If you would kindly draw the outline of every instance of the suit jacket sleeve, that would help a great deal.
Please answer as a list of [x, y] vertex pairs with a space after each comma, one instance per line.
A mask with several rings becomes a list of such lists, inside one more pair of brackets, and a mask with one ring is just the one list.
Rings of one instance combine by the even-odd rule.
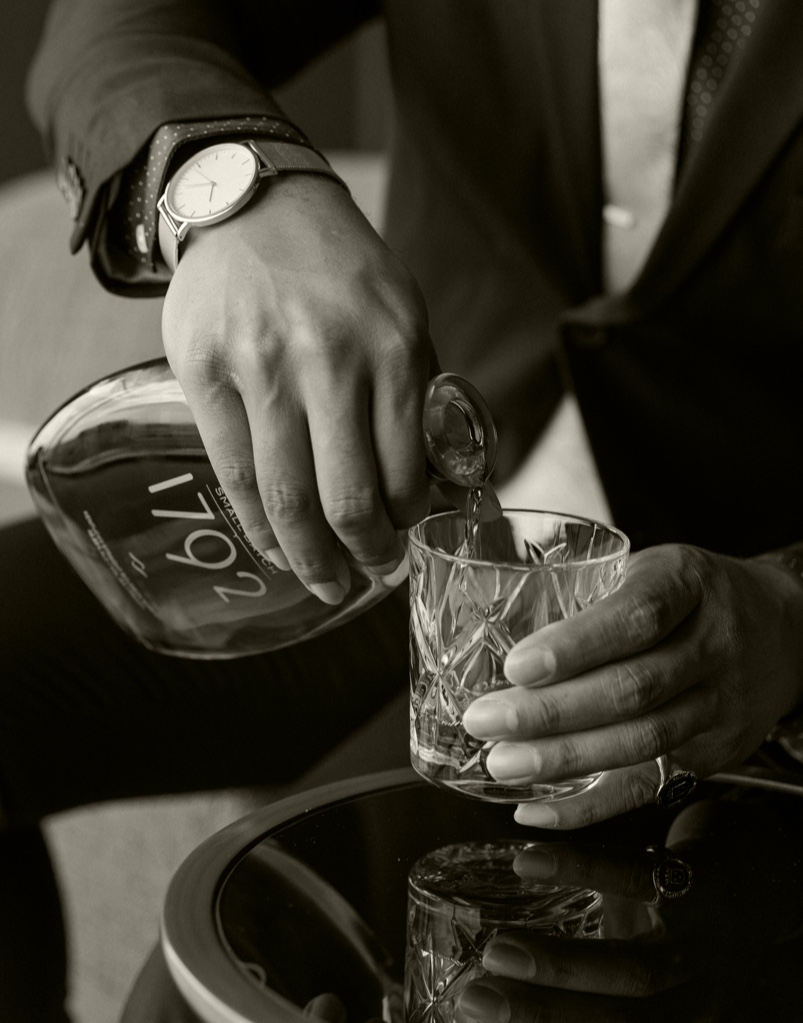
[[288, 120], [269, 91], [376, 12], [378, 5], [370, 0], [353, 0], [333, 4], [328, 0], [68, 0], [54, 0], [28, 80], [28, 105], [48, 152], [66, 184], [75, 224], [70, 247], [76, 252], [110, 203], [109, 182], [136, 157], [160, 125], [173, 122], [254, 114]]

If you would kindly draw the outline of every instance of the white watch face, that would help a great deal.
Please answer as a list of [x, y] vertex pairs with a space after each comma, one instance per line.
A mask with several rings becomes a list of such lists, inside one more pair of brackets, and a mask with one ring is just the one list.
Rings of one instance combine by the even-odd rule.
[[252, 151], [246, 146], [235, 143], [222, 143], [205, 149], [180, 167], [171, 180], [167, 192], [167, 202], [170, 208], [180, 219], [195, 222], [207, 222], [234, 210], [247, 198], [258, 175], [258, 162]]

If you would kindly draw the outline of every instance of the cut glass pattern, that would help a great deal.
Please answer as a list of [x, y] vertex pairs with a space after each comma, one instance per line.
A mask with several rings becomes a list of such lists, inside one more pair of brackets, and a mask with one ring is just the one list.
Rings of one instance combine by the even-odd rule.
[[440, 848], [422, 857], [411, 869], [408, 882], [408, 914], [405, 971], [405, 1023], [454, 1023], [456, 1000], [468, 983], [485, 975], [482, 960], [483, 950], [497, 933], [513, 929], [525, 929], [557, 937], [596, 938], [602, 935], [602, 895], [589, 889], [543, 884], [518, 878], [513, 869], [514, 858], [535, 843], [512, 841], [495, 843], [469, 842]]
[[[482, 694], [510, 686], [503, 673], [505, 657], [517, 642], [551, 622], [571, 617], [616, 590], [624, 578], [628, 543], [619, 531], [586, 520], [535, 512], [506, 512], [503, 519], [481, 524], [477, 538], [477, 558], [470, 560], [459, 554], [464, 537], [464, 519], [459, 514], [435, 516], [411, 531], [410, 576], [411, 757], [414, 767], [428, 779], [486, 798], [513, 801], [535, 798], [532, 787], [496, 785], [485, 770], [485, 756], [491, 745], [469, 737], [462, 725], [462, 715], [471, 702]], [[550, 797], [589, 787], [598, 775], [548, 787]]]

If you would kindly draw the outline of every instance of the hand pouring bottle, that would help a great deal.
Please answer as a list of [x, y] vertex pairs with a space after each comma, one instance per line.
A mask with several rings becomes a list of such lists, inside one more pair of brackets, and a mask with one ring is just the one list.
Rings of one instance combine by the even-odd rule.
[[[381, 600], [406, 577], [406, 560], [393, 576], [376, 576], [344, 552], [351, 572], [351, 586], [341, 605], [327, 605], [314, 596], [292, 572], [280, 571], [249, 541], [208, 459], [184, 394], [164, 358], [127, 369], [90, 385], [55, 412], [37, 432], [28, 450], [27, 481], [35, 504], [56, 545], [114, 619], [126, 631], [151, 650], [184, 657], [231, 658], [279, 648], [334, 628]], [[424, 444], [434, 477], [475, 488], [480, 462], [487, 477], [495, 449], [495, 430], [484, 401], [468, 383], [448, 373], [431, 380], [425, 396]]]

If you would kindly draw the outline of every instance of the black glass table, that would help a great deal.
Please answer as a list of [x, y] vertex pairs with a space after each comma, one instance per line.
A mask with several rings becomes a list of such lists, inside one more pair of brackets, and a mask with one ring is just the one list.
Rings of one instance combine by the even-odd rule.
[[302, 1019], [304, 1005], [326, 993], [337, 995], [349, 1023], [380, 1019], [446, 1023], [454, 1009], [430, 990], [424, 1004], [404, 1003], [406, 936], [409, 921], [408, 876], [411, 866], [429, 851], [462, 843], [544, 843], [554, 872], [548, 884], [582, 886], [600, 892], [601, 926], [591, 939], [544, 938], [542, 977], [518, 984], [512, 1023], [524, 1015], [533, 1020], [794, 1020], [803, 1018], [803, 791], [796, 776], [771, 776], [759, 769], [703, 782], [687, 805], [674, 811], [650, 807], [581, 832], [555, 833], [516, 825], [510, 806], [481, 803], [429, 785], [406, 768], [337, 784], [260, 809], [212, 836], [185, 861], [172, 881], [162, 915], [162, 952], [176, 987], [195, 1015], [206, 1023], [288, 1023]]

